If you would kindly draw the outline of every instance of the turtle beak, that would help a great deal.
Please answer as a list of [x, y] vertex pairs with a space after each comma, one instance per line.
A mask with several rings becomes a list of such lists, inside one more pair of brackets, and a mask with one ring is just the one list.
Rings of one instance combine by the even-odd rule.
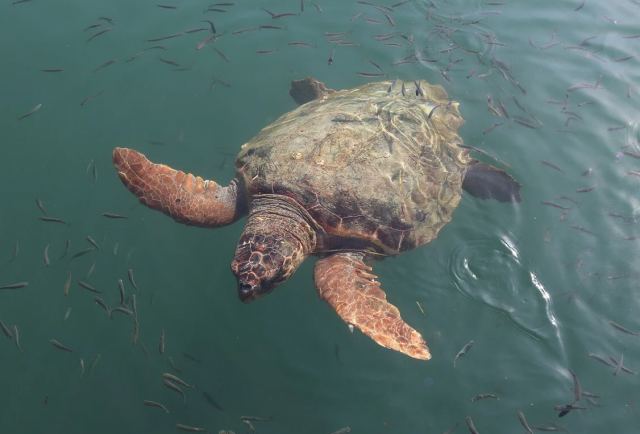
[[245, 276], [239, 276], [238, 279], [238, 294], [241, 301], [245, 303], [248, 303], [257, 299], [271, 292], [275, 285], [273, 285], [268, 282], [261, 282], [254, 277], [256, 276], [246, 276], [249, 279], [244, 279]]
[[243, 283], [239, 281], [238, 284], [238, 294], [241, 301], [245, 303], [249, 303], [259, 297], [259, 288], [254, 285]]

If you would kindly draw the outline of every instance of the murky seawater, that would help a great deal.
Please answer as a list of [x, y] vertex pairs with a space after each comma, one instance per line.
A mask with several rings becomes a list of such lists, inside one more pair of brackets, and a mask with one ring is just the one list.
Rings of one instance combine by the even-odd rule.
[[[640, 433], [640, 380], [640, 337], [617, 330], [611, 322], [639, 332], [640, 152], [638, 121], [640, 90], [640, 2], [550, 1], [411, 1], [397, 5], [349, 1], [305, 1], [302, 14], [299, 1], [243, 2], [202, 13], [211, 3], [176, 0], [157, 2], [32, 2], [0, 5], [0, 196], [0, 284], [29, 281], [28, 288], [0, 291], [0, 319], [12, 330], [19, 328], [20, 345], [0, 334], [0, 433], [176, 432], [176, 423], [241, 433], [252, 431], [239, 417], [249, 415], [273, 418], [253, 424], [257, 433], [331, 433], [349, 425], [353, 433], [435, 433], [468, 431], [464, 417], [471, 417], [479, 433], [522, 432], [517, 411], [522, 411], [531, 426], [558, 426], [575, 433]], [[290, 80], [312, 75], [334, 88], [348, 88], [369, 81], [357, 72], [379, 73], [375, 62], [390, 78], [423, 79], [443, 85], [460, 105], [466, 121], [461, 134], [478, 158], [506, 169], [522, 183], [523, 202], [515, 206], [476, 200], [466, 194], [452, 221], [430, 245], [374, 265], [389, 298], [428, 340], [434, 359], [423, 363], [384, 349], [357, 332], [353, 334], [315, 293], [311, 260], [271, 296], [249, 305], [239, 303], [229, 266], [243, 222], [216, 230], [185, 227], [139, 204], [118, 180], [110, 163], [113, 146], [131, 146], [164, 163], [227, 183], [234, 176], [233, 159], [241, 144], [294, 105], [287, 94]], [[78, 280], [88, 281], [110, 307], [119, 303], [118, 278], [136, 295], [140, 338], [132, 345], [132, 318], [115, 313], [111, 319]], [[577, 374], [584, 392], [577, 409], [560, 419], [554, 407], [574, 400], [571, 370]], [[162, 372], [172, 372], [195, 386], [182, 397], [162, 384]], [[207, 37], [210, 19], [221, 36], [198, 51], [198, 44]], [[68, 224], [39, 221], [38, 198], [49, 216], [63, 218]], [[454, 355], [471, 339], [475, 345], [453, 366]], [[171, 413], [143, 405], [144, 399], [162, 402]], [[87, 235], [100, 247], [72, 260], [71, 256], [91, 247]], [[299, 15], [272, 19], [262, 7], [275, 13], [294, 12]], [[499, 398], [471, 402], [472, 396], [490, 392]], [[66, 353], [50, 345], [53, 338], [74, 350]], [[127, 215], [123, 221], [102, 217], [105, 211]], [[160, 334], [165, 333], [165, 354], [159, 354]], [[138, 291], [129, 283], [128, 270], [132, 268]], [[63, 290], [70, 273], [72, 283], [67, 297]], [[283, 27], [238, 32], [263, 25]], [[50, 265], [43, 264], [46, 247]]]

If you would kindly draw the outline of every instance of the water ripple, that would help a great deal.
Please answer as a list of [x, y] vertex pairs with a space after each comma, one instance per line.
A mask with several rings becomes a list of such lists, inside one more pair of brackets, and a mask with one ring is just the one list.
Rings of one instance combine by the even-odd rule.
[[503, 234], [503, 237], [471, 240], [459, 244], [453, 251], [449, 259], [449, 269], [456, 287], [461, 293], [490, 307], [506, 315], [516, 327], [535, 339], [544, 340], [555, 337], [559, 340], [559, 321], [554, 313], [551, 297], [536, 273], [528, 269], [522, 262], [516, 242]]

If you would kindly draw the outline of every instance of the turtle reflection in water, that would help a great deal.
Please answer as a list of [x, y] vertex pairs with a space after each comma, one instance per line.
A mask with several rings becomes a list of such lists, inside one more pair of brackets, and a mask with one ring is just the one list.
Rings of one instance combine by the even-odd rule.
[[430, 242], [450, 219], [461, 198], [463, 189], [480, 199], [492, 198], [501, 201], [519, 201], [519, 184], [503, 171], [471, 159], [458, 134], [463, 121], [456, 102], [450, 101], [444, 89], [424, 82], [377, 82], [346, 90], [334, 91], [312, 78], [292, 82], [290, 94], [301, 105], [266, 127], [254, 138], [242, 146], [236, 161], [236, 177], [226, 186], [149, 161], [145, 156], [131, 149], [115, 148], [112, 158], [122, 181], [143, 203], [189, 225], [212, 227], [227, 225], [248, 214], [244, 230], [237, 246], [231, 269], [237, 278], [239, 295], [242, 301], [248, 302], [268, 293], [291, 276], [306, 257], [313, 255], [320, 257], [315, 266], [314, 278], [320, 297], [330, 304], [345, 322], [356, 327], [380, 345], [419, 359], [430, 360], [430, 353], [423, 336], [403, 321], [397, 308], [389, 303], [369, 264], [373, 259], [395, 255]]

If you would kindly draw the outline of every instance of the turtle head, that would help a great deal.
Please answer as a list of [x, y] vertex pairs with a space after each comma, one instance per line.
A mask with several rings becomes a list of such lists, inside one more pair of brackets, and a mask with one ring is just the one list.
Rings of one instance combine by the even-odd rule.
[[233, 272], [236, 276], [238, 283], [238, 295], [243, 302], [249, 302], [272, 291], [276, 286], [291, 276], [303, 259], [304, 255], [300, 246], [280, 237], [272, 235], [244, 234], [238, 244], [231, 266]]
[[283, 200], [267, 200], [263, 198], [259, 201], [254, 200], [245, 228], [237, 246], [234, 258], [231, 264], [231, 268], [237, 279], [238, 285], [238, 295], [243, 302], [249, 302], [270, 292], [278, 285], [289, 278], [312, 250], [315, 244], [315, 233], [305, 219], [300, 216], [293, 205]]

